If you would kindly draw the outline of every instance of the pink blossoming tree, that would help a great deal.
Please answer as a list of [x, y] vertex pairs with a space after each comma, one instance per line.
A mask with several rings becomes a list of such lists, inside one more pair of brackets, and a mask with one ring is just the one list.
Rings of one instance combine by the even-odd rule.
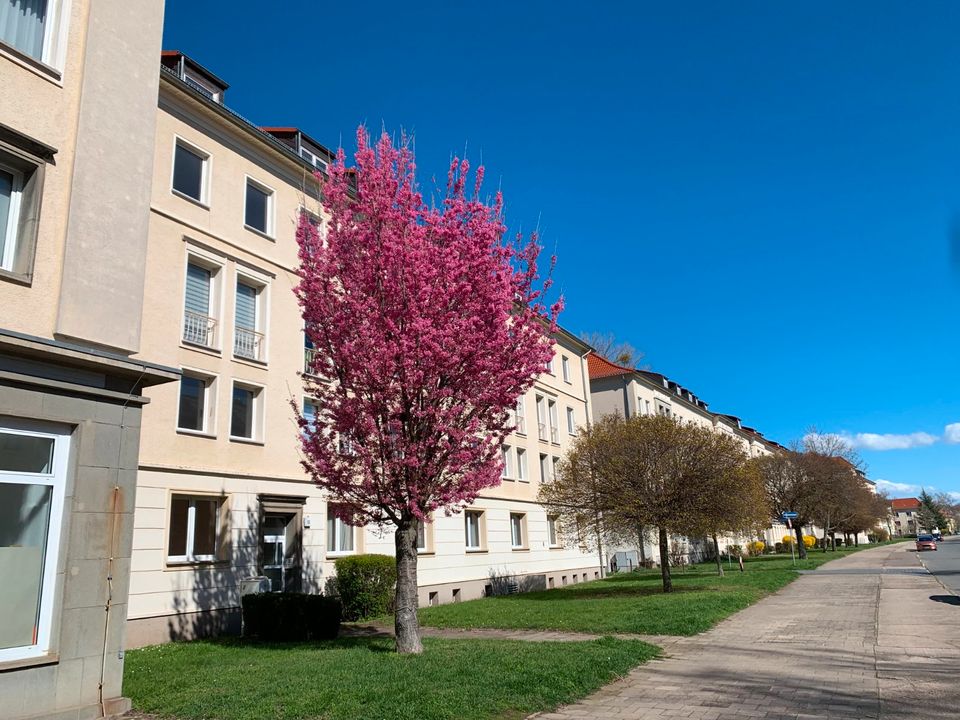
[[300, 418], [304, 465], [314, 481], [326, 491], [338, 517], [355, 525], [394, 525], [397, 571], [395, 627], [398, 653], [422, 652], [417, 611], [417, 537], [422, 524], [438, 513], [453, 513], [472, 502], [481, 490], [500, 484], [500, 444], [512, 428], [510, 411], [549, 361], [559, 302], [547, 309], [542, 298], [550, 279], [541, 280], [536, 266], [540, 249], [536, 238], [506, 242], [500, 193], [488, 204], [479, 198], [483, 169], [477, 170], [472, 188], [468, 190], [469, 163], [455, 158], [450, 167], [445, 197], [439, 207], [427, 206], [417, 188], [413, 153], [405, 141], [396, 146], [385, 133], [374, 146], [363, 127], [358, 130], [355, 168], [347, 169], [342, 149], [323, 184], [323, 203], [330, 216], [323, 238], [308, 217], [301, 217], [297, 232], [301, 278], [296, 290], [308, 336], [315, 349], [310, 373], [303, 377], [307, 392], [316, 399], [316, 421]]

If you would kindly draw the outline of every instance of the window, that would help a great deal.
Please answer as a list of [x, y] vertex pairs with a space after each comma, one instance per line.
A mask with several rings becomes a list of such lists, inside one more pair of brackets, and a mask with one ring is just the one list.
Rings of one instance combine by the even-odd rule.
[[570, 407], [566, 407], [566, 420], [567, 424], [568, 434], [575, 435], [577, 430], [574, 409]]
[[207, 204], [207, 181], [209, 158], [208, 154], [178, 138], [175, 143], [172, 180], [172, 190], [178, 194], [202, 204]]
[[516, 432], [520, 434], [526, 434], [525, 421], [525, 399], [522, 395], [517, 401], [515, 411], [515, 416]]
[[317, 425], [318, 407], [315, 401], [309, 399], [305, 399], [303, 405], [303, 417], [307, 424], [307, 426], [302, 432], [303, 435], [312, 434], [316, 432]]
[[178, 415], [177, 426], [180, 430], [202, 433], [212, 433], [215, 403], [212, 398], [213, 378], [188, 371], [184, 371], [180, 384]]
[[315, 346], [305, 331], [304, 336], [304, 374], [316, 375], [313, 366], [316, 355]]
[[433, 540], [432, 523], [426, 520], [421, 520], [418, 527], [417, 540], [417, 552], [423, 554], [433, 553]]
[[551, 399], [548, 403], [549, 416], [550, 436], [551, 443], [559, 443], [558, 412], [556, 402]]
[[571, 373], [569, 357], [563, 355], [561, 359], [562, 369], [562, 374], [563, 380], [567, 383], [572, 383], [571, 377]]
[[53, 0], [7, 0], [0, 4], [0, 42], [14, 49], [25, 56], [55, 68], [62, 68], [65, 36], [65, 9], [69, 7], [69, 3]]
[[200, 258], [190, 256], [186, 269], [184, 307], [183, 341], [190, 344], [215, 349], [218, 345], [216, 310], [218, 303], [216, 299], [217, 291], [217, 280], [219, 276], [219, 267]]
[[551, 472], [550, 476], [551, 480], [555, 479], [558, 474], [560, 459], [559, 457], [553, 456], [551, 462]]
[[[46, 162], [51, 162], [56, 151], [35, 141], [0, 126], [0, 274], [27, 283], [32, 279], [34, 252], [36, 242], [43, 183]], [[3, 31], [4, 4], [0, 3], [0, 35]]]
[[528, 482], [527, 471], [527, 466], [526, 451], [517, 447], [516, 453], [517, 457], [517, 470], [516, 475], [518, 480], [522, 482]]
[[328, 163], [305, 147], [301, 146], [299, 153], [301, 157], [318, 170], [326, 173], [328, 168]]
[[200, 496], [172, 495], [171, 500], [169, 522], [168, 551], [168, 562], [211, 562], [217, 560], [217, 551], [220, 532], [220, 508], [222, 499]]
[[559, 547], [558, 536], [558, 518], [555, 516], [547, 516], [548, 534], [548, 543], [550, 547]]
[[13, 270], [18, 231], [23, 178], [21, 173], [13, 168], [0, 164], [0, 269], [11, 271]]
[[265, 287], [243, 278], [238, 278], [236, 286], [234, 342], [234, 355], [242, 358], [263, 361], [265, 357], [264, 334], [260, 331], [264, 324], [262, 318], [262, 304], [261, 297]]
[[465, 512], [465, 543], [467, 550], [478, 550], [482, 549], [482, 534], [481, 527], [483, 515], [482, 511], [469, 510]]
[[231, 406], [231, 437], [237, 439], [255, 440], [259, 438], [262, 388], [234, 383]]
[[64, 499], [69, 440], [68, 430], [58, 431], [49, 426], [10, 421], [0, 424], [0, 571], [3, 577], [3, 590], [0, 594], [0, 612], [4, 616], [0, 628], [0, 662], [41, 656], [50, 652], [57, 567]]
[[540, 479], [541, 483], [547, 483], [551, 478], [549, 458], [546, 454], [539, 454], [540, 474]]
[[349, 553], [354, 551], [354, 527], [349, 524], [340, 518], [336, 516], [336, 506], [332, 505], [328, 505], [327, 518], [327, 551], [330, 553]]
[[504, 444], [501, 448], [501, 454], [503, 466], [501, 476], [504, 479], [513, 479], [513, 471], [511, 459], [511, 448]]
[[273, 191], [266, 187], [248, 178], [246, 185], [244, 220], [246, 226], [266, 235], [272, 235], [272, 209]]
[[555, 374], [555, 370], [554, 363], [555, 358], [552, 354], [546, 363], [545, 367], [545, 371], [553, 375]]
[[511, 548], [516, 549], [522, 549], [526, 547], [525, 542], [525, 515], [518, 513], [510, 513]]
[[657, 414], [667, 417], [671, 417], [672, 414], [670, 406], [661, 402], [657, 402]]
[[536, 395], [536, 408], [538, 427], [539, 440], [547, 440], [546, 421], [546, 414], [545, 401], [543, 396]]

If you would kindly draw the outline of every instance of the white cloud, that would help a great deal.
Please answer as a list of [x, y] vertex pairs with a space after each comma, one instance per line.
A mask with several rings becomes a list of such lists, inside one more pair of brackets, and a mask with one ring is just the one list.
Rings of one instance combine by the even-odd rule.
[[[881, 451], [907, 449], [932, 445], [938, 441], [939, 437], [923, 432], [915, 432], [908, 434], [894, 434], [858, 433], [854, 435], [842, 435], [853, 448]], [[958, 438], [957, 442], [960, 442], [960, 424], [957, 424], [957, 430]]]
[[950, 444], [956, 444], [960, 443], [960, 423], [952, 423], [945, 426], [943, 437], [944, 442]]
[[900, 483], [881, 479], [875, 481], [878, 490], [885, 491], [893, 497], [907, 495], [912, 495], [917, 493], [921, 490], [919, 486], [906, 483]]

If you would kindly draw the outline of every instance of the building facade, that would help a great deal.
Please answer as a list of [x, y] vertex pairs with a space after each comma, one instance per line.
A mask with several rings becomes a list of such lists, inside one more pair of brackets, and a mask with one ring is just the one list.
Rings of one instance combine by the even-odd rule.
[[[350, 527], [337, 518], [301, 468], [293, 401], [309, 416], [312, 405], [301, 386], [310, 355], [295, 294], [297, 257], [296, 224], [301, 212], [324, 224], [314, 172], [324, 172], [333, 154], [296, 127], [258, 127], [232, 112], [224, 102], [227, 83], [180, 52], [162, 54], [143, 311], [143, 354], [183, 371], [180, 383], [157, 388], [144, 415], [131, 571], [129, 645], [134, 646], [238, 630], [241, 586], [246, 578], [266, 577], [272, 589], [322, 591], [339, 555], [365, 552], [394, 553], [392, 531]], [[421, 604], [448, 602], [477, 597], [506, 581], [546, 586], [592, 578], [600, 563], [577, 548], [563, 548], [536, 498], [541, 477], [549, 477], [577, 428], [588, 421], [590, 409], [585, 359], [590, 348], [561, 330], [552, 370], [545, 373], [518, 406], [519, 428], [503, 449], [507, 467], [502, 486], [484, 493], [467, 512], [437, 518], [425, 528], [419, 574]]]
[[141, 319], [158, 72], [156, 62], [162, 30], [162, 3], [139, 0], [9, 0], [0, 7], [0, 375], [0, 627], [0, 713], [5, 718], [95, 718], [124, 712], [129, 706], [121, 694], [132, 528], [142, 408], [148, 386], [178, 380], [179, 371], [157, 364], [141, 345]]
[[898, 498], [890, 500], [890, 511], [892, 527], [892, 535], [899, 537], [916, 535], [921, 529], [918, 523], [918, 516], [920, 508], [920, 503], [919, 499], [912, 497], [908, 498]]

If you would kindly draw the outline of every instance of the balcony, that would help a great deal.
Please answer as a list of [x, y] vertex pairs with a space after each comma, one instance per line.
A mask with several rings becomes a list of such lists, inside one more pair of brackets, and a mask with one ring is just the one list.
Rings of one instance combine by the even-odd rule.
[[551, 442], [555, 444], [559, 444], [559, 429], [555, 426], [550, 426], [550, 438]]
[[518, 414], [515, 419], [516, 421], [516, 432], [520, 434], [526, 434], [525, 419], [522, 414]]
[[216, 327], [217, 323], [216, 319], [205, 315], [186, 310], [184, 314], [183, 341], [192, 344], [210, 348], [214, 347], [216, 335]]
[[538, 422], [538, 435], [540, 440], [546, 441], [547, 437], [546, 424], [542, 422]]
[[262, 362], [263, 334], [248, 328], [238, 327], [235, 328], [234, 341], [234, 355], [238, 357]]
[[304, 348], [304, 364], [303, 373], [309, 375], [314, 375], [316, 374], [313, 369], [313, 365], [316, 355], [316, 350], [312, 348]]

